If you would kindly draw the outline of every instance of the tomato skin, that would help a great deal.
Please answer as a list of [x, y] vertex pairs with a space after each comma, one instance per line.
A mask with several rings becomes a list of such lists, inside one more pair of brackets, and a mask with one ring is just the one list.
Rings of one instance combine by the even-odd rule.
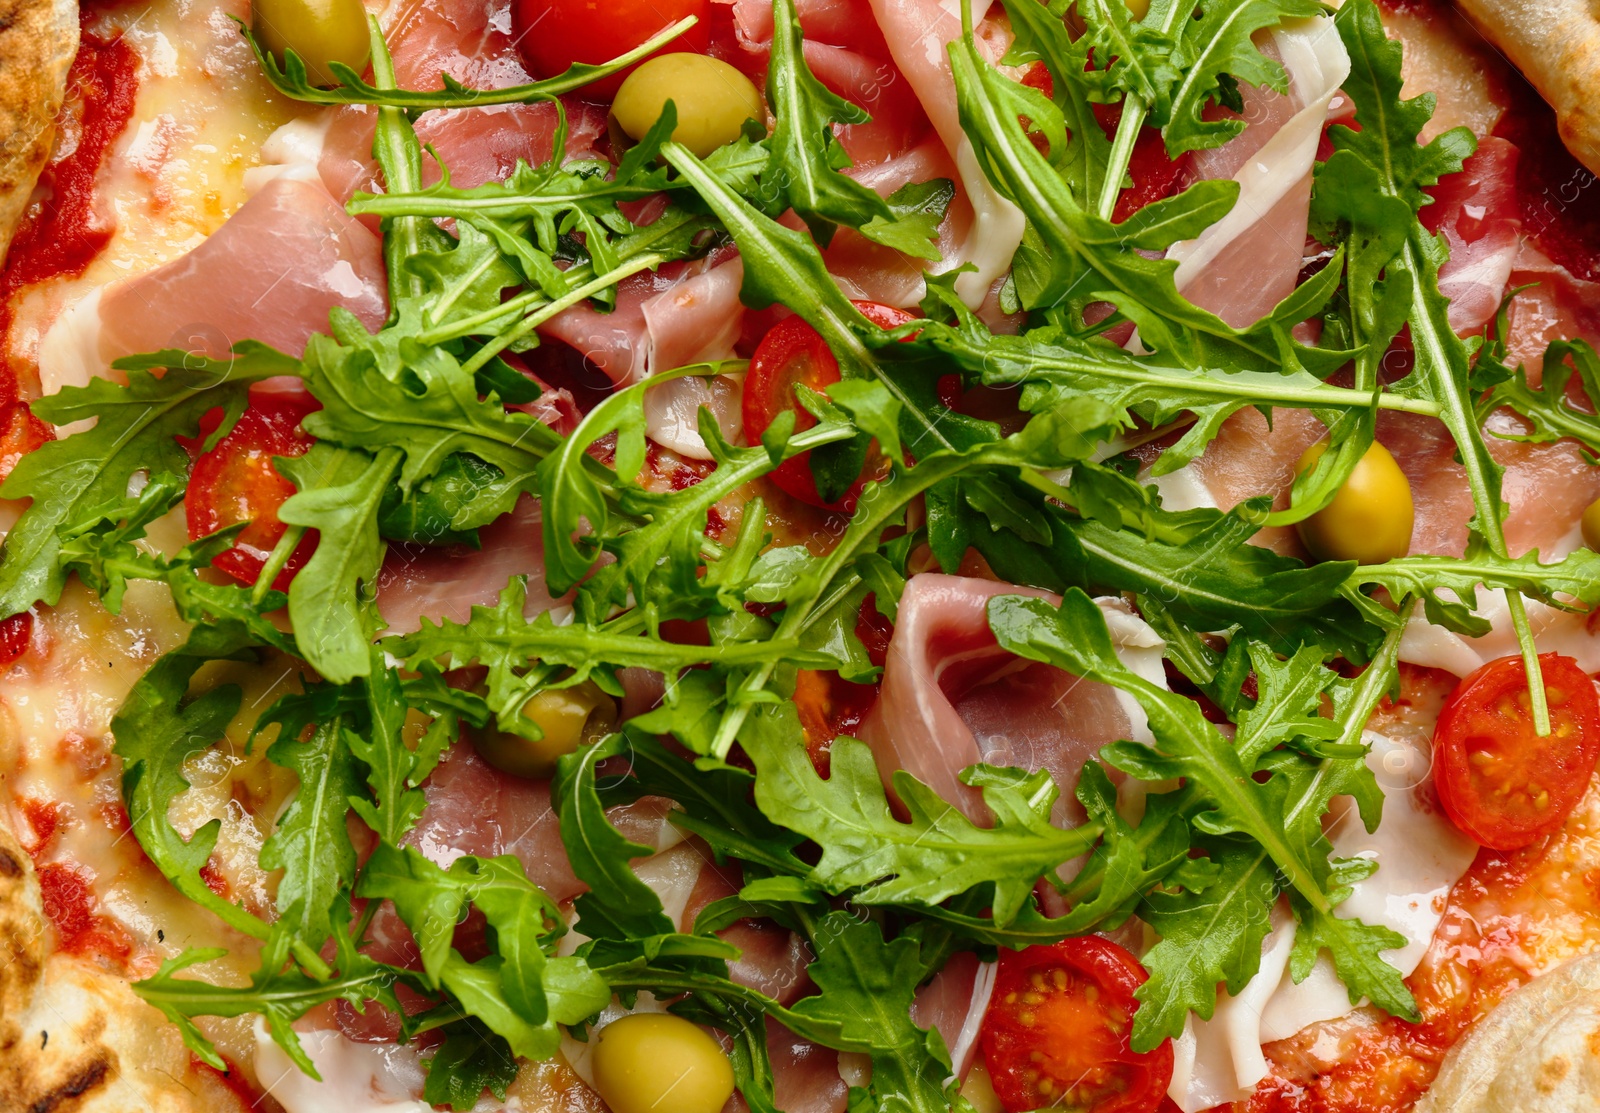
[[31, 612], [24, 611], [0, 620], [0, 668], [7, 668], [20, 659], [30, 647], [34, 622]]
[[[767, 332], [753, 354], [742, 397], [743, 426], [747, 443], [755, 444], [774, 420], [787, 409], [796, 412], [796, 433], [814, 427], [816, 419], [797, 402], [794, 387], [800, 383], [819, 393], [842, 379], [837, 360], [817, 332], [799, 316], [785, 318]], [[820, 496], [811, 471], [809, 451], [788, 459], [771, 474], [772, 481], [787, 494], [812, 506], [843, 513], [852, 512], [867, 481], [882, 479], [888, 472], [889, 462], [874, 450], [870, 450], [861, 476], [839, 500], [830, 503]], [[852, 304], [881, 329], [892, 329], [917, 319], [905, 310], [860, 299]]]
[[1170, 1038], [1148, 1053], [1135, 1053], [1129, 1044], [1133, 1016], [1138, 1006], [1132, 994], [1148, 977], [1138, 960], [1125, 949], [1099, 936], [1085, 936], [1017, 951], [1001, 951], [998, 975], [979, 1039], [993, 1087], [1007, 1113], [1022, 1113], [1055, 1105], [1091, 1113], [1151, 1113], [1160, 1108], [1170, 1084], [1174, 1057]]
[[[303, 455], [315, 441], [300, 428], [303, 418], [320, 406], [307, 391], [263, 393], [252, 389], [249, 404], [231, 431], [213, 448], [195, 459], [184, 500], [189, 537], [193, 541], [238, 522], [250, 522], [237, 537], [235, 546], [217, 557], [213, 565], [244, 583], [253, 584], [287, 527], [277, 519], [278, 508], [297, 490], [278, 473], [271, 458]], [[274, 582], [276, 589], [285, 591], [295, 572], [308, 560], [316, 542], [309, 535], [304, 538]]]
[[1463, 680], [1443, 706], [1434, 735], [1434, 777], [1441, 806], [1459, 829], [1482, 845], [1501, 851], [1518, 850], [1558, 830], [1585, 793], [1600, 755], [1600, 699], [1593, 682], [1574, 659], [1549, 652], [1539, 657], [1551, 713], [1552, 733], [1543, 739], [1534, 733], [1526, 672], [1521, 656], [1508, 656], [1488, 663]]
[[[557, 77], [575, 62], [601, 64], [630, 51], [685, 17], [696, 16], [699, 22], [671, 43], [665, 52], [708, 52], [711, 0], [568, 0], [515, 0], [514, 19], [519, 51], [531, 74], [539, 80]], [[576, 94], [592, 101], [607, 101], [614, 95], [631, 68], [583, 87]]]

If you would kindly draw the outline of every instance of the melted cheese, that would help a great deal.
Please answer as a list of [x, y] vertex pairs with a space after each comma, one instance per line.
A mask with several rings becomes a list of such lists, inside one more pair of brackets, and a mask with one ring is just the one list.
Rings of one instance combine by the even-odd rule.
[[[1368, 834], [1349, 798], [1336, 799], [1324, 822], [1337, 858], [1372, 858], [1381, 868], [1355, 886], [1337, 914], [1393, 929], [1406, 938], [1405, 945], [1382, 954], [1404, 976], [1417, 968], [1440, 921], [1449, 889], [1469, 868], [1478, 848], [1435, 810], [1430, 794], [1417, 791], [1428, 780], [1429, 756], [1409, 744], [1367, 732], [1368, 762], [1386, 796], [1382, 822], [1377, 832]], [[1269, 1071], [1261, 1044], [1289, 1037], [1312, 1024], [1346, 1015], [1355, 1008], [1326, 955], [1319, 956], [1310, 974], [1298, 986], [1285, 977], [1294, 938], [1294, 921], [1281, 902], [1274, 914], [1272, 931], [1263, 942], [1261, 969], [1236, 998], [1222, 991], [1211, 1021], [1191, 1017], [1175, 1046], [1175, 1069], [1169, 1095], [1187, 1113], [1245, 1097]]]
[[[101, 208], [115, 216], [116, 230], [106, 248], [79, 278], [50, 280], [19, 295], [9, 355], [23, 369], [37, 365], [46, 333], [65, 310], [115, 279], [146, 272], [185, 253], [220, 226], [247, 198], [246, 171], [260, 163], [262, 146], [274, 132], [304, 110], [280, 98], [266, 82], [231, 16], [248, 17], [245, 0], [198, 4], [169, 0], [155, 0], [147, 5], [104, 11], [89, 24], [89, 33], [110, 37], [120, 34], [140, 55], [139, 90], [132, 120], [109, 152], [97, 191]], [[81, 373], [71, 362], [51, 373], [57, 382], [81, 382]], [[89, 350], [63, 339], [52, 344], [52, 363], [69, 350]], [[89, 365], [101, 371], [97, 354]]]
[[[1458, 676], [1465, 676], [1494, 659], [1520, 652], [1504, 593], [1500, 592], [1480, 592], [1478, 613], [1492, 624], [1490, 632], [1479, 638], [1466, 637], [1429, 622], [1420, 606], [1407, 623], [1400, 647], [1400, 660], [1416, 665], [1444, 669]], [[1594, 636], [1586, 614], [1561, 610], [1530, 599], [1525, 603], [1529, 622], [1540, 652], [1553, 652], [1573, 657], [1587, 673], [1600, 672], [1600, 639]]]
[[332, 1030], [299, 1031], [300, 1042], [322, 1076], [320, 1081], [305, 1074], [272, 1039], [263, 1021], [257, 1020], [254, 1027], [255, 1042], [254, 1066], [263, 1088], [289, 1113], [432, 1113], [433, 1107], [419, 1098], [425, 1073], [415, 1048], [401, 1045], [357, 1043]]

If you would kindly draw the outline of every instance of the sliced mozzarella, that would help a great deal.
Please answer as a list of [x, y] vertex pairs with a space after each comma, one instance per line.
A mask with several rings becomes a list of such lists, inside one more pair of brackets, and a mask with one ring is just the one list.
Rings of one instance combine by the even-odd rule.
[[[1336, 799], [1325, 822], [1337, 858], [1373, 858], [1381, 868], [1357, 884], [1337, 913], [1396, 930], [1406, 938], [1405, 946], [1384, 952], [1383, 958], [1404, 975], [1410, 975], [1422, 958], [1441, 919], [1445, 896], [1471, 863], [1478, 848], [1435, 810], [1431, 797], [1416, 790], [1427, 781], [1429, 757], [1408, 744], [1367, 731], [1368, 762], [1385, 794], [1382, 825], [1369, 835], [1349, 798]], [[1295, 924], [1281, 904], [1274, 914], [1274, 929], [1264, 941], [1262, 967], [1237, 998], [1220, 992], [1216, 1012], [1208, 1022], [1191, 1017], [1183, 1035], [1175, 1042], [1176, 1062], [1170, 1096], [1187, 1113], [1245, 1097], [1268, 1072], [1260, 1045], [1287, 1037], [1312, 1024], [1346, 1015], [1355, 1007], [1325, 955], [1319, 957], [1309, 976], [1297, 986], [1285, 977]]]
[[1144, 482], [1155, 486], [1161, 498], [1161, 504], [1164, 509], [1175, 512], [1193, 509], [1216, 509], [1218, 505], [1214, 496], [1192, 461], [1180, 469], [1163, 475], [1142, 477]]
[[961, 257], [953, 261], [953, 265], [971, 264], [976, 270], [958, 276], [955, 285], [955, 292], [969, 308], [976, 309], [983, 303], [995, 281], [1009, 269], [1013, 257], [1022, 240], [1026, 219], [1019, 207], [995, 191], [979, 165], [969, 139], [963, 137], [954, 152], [963, 190], [973, 209], [975, 218]]
[[301, 1043], [321, 1077], [321, 1082], [304, 1073], [272, 1039], [263, 1020], [255, 1021], [255, 1070], [263, 1088], [289, 1113], [432, 1113], [432, 1106], [416, 1097], [421, 1092], [425, 1073], [415, 1048], [394, 1044], [357, 1043], [334, 1029], [297, 1032]]
[[[97, 288], [59, 315], [40, 341], [38, 364], [42, 394], [55, 394], [65, 386], [86, 386], [92, 379], [105, 375], [106, 364], [100, 353], [101, 323], [100, 312], [101, 288]], [[76, 432], [78, 427], [88, 427], [89, 421], [62, 428], [64, 432]]]
[[289, 121], [271, 134], [262, 146], [260, 152], [261, 164], [244, 172], [243, 185], [246, 192], [253, 195], [275, 178], [286, 176], [311, 181], [321, 181], [319, 166], [334, 113], [329, 110]]
[[[1492, 660], [1521, 652], [1503, 592], [1480, 593], [1478, 613], [1492, 624], [1489, 634], [1474, 639], [1429, 622], [1420, 606], [1409, 620], [1401, 641], [1400, 660], [1415, 665], [1442, 669], [1463, 677]], [[1554, 652], [1574, 658], [1587, 673], [1600, 672], [1600, 641], [1590, 632], [1587, 615], [1566, 611], [1531, 600], [1525, 603], [1530, 626], [1541, 652]]]

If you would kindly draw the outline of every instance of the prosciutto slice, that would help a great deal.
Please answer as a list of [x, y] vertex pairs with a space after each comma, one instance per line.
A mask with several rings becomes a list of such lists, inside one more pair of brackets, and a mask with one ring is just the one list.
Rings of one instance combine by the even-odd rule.
[[[964, 200], [973, 213], [973, 223], [958, 255], [947, 255], [942, 266], [948, 269], [970, 262], [976, 267], [975, 272], [964, 274], [956, 281], [956, 292], [972, 309], [981, 306], [992, 286], [1007, 269], [1023, 234], [1024, 219], [1020, 210], [996, 192], [984, 174], [958, 121], [954, 84], [945, 44], [960, 40], [961, 26], [956, 7], [933, 0], [871, 0], [872, 8], [896, 66], [915, 93], [956, 166]], [[1003, 51], [1003, 45], [983, 43], [997, 59]], [[985, 5], [973, 14], [980, 19], [988, 9]]]
[[1313, 164], [1324, 124], [1351, 63], [1330, 18], [1319, 17], [1272, 31], [1268, 50], [1280, 57], [1291, 78], [1288, 95], [1249, 86], [1241, 87], [1248, 127], [1221, 148], [1195, 153], [1194, 168], [1201, 179], [1232, 178], [1240, 184], [1239, 200], [1227, 216], [1193, 240], [1173, 245], [1166, 257], [1179, 260], [1174, 282], [1186, 298], [1238, 328], [1255, 322], [1294, 290], [1301, 267], [1306, 236]]
[[298, 356], [311, 334], [328, 329], [328, 312], [337, 305], [350, 310], [371, 329], [380, 325], [388, 313], [379, 239], [347, 214], [319, 183], [285, 175], [270, 181], [212, 235], [184, 256], [142, 275], [113, 283], [62, 316], [41, 347], [41, 381], [47, 393], [104, 374], [112, 359], [171, 347], [216, 358], [225, 357], [238, 340], [255, 339]]
[[[1048, 770], [1062, 790], [1054, 819], [1062, 823], [1076, 812], [1071, 792], [1084, 761], [1092, 760], [1102, 746], [1122, 738], [1149, 739], [1142, 711], [1107, 685], [1082, 680], [1054, 667], [1022, 661], [1001, 648], [988, 627], [986, 603], [997, 595], [1020, 594], [1053, 599], [1047, 593], [989, 580], [925, 573], [908, 581], [890, 643], [879, 699], [859, 732], [872, 749], [886, 786], [895, 770], [904, 769], [976, 822], [988, 824], [990, 817], [979, 792], [960, 783], [959, 771], [979, 762]], [[1128, 652], [1129, 664], [1161, 683], [1160, 638], [1116, 600], [1103, 603], [1115, 642]]]

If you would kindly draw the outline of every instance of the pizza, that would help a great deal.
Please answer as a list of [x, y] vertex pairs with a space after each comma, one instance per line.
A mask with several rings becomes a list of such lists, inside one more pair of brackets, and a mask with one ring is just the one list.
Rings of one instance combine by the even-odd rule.
[[1590, 5], [1489, 0], [998, 0], [218, 0], [10, 0], [0, 36], [0, 1111], [999, 1113], [1401, 1113], [1591, 1110], [1600, 1099], [1600, 629], [1600, 131], [1600, 29]]

